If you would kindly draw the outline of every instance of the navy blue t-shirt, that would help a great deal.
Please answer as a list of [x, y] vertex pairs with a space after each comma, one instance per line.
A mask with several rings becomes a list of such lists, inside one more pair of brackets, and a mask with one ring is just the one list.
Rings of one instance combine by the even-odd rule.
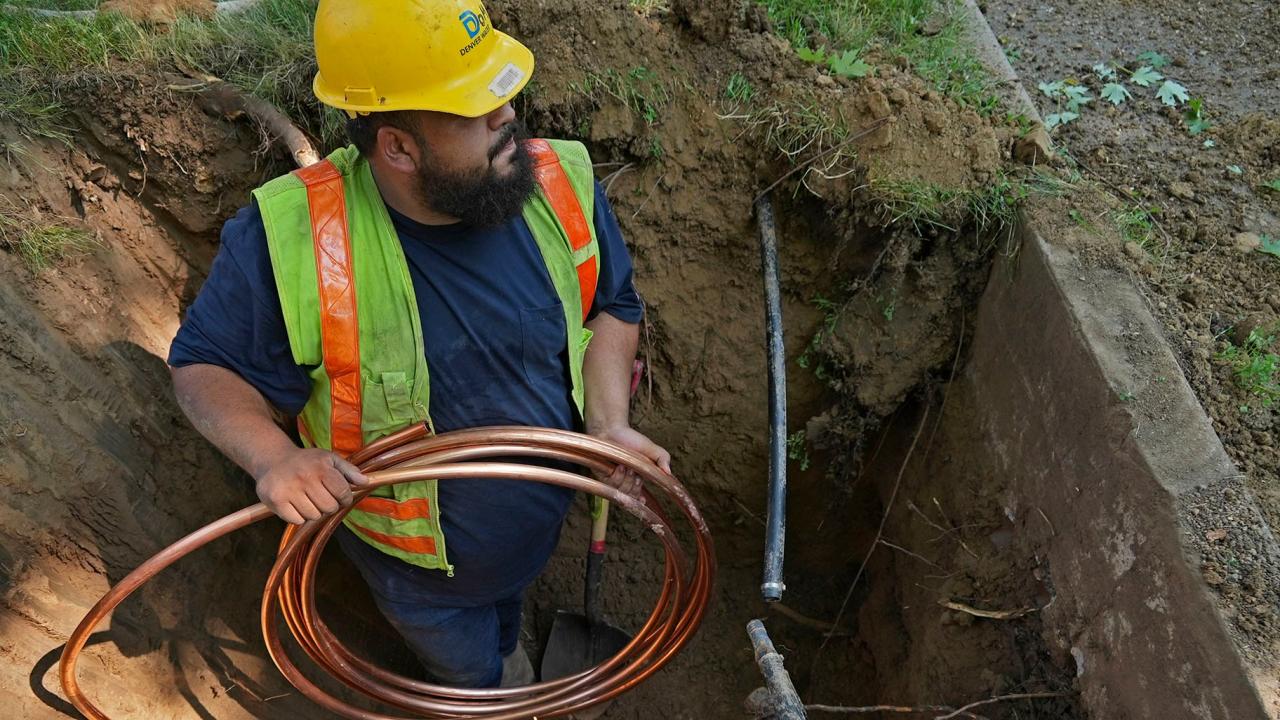
[[[420, 313], [431, 386], [429, 413], [438, 432], [488, 425], [524, 425], [576, 430], [579, 422], [571, 397], [565, 324], [561, 304], [534, 238], [521, 216], [494, 228], [422, 225], [388, 207], [406, 258]], [[572, 492], [538, 483], [478, 479], [440, 481], [439, 511], [454, 577], [409, 565], [350, 537], [339, 538], [375, 591], [388, 599], [454, 606], [483, 605], [515, 594], [539, 574], [555, 547]], [[283, 412], [297, 415], [311, 394], [307, 369], [293, 363], [259, 210], [250, 204], [224, 225], [220, 251], [170, 350], [169, 364], [176, 367], [199, 363], [218, 365], [236, 372]], [[639, 323], [643, 309], [632, 282], [631, 261], [612, 210], [597, 183], [593, 221], [600, 250], [599, 281], [589, 318], [603, 311], [625, 322]]]

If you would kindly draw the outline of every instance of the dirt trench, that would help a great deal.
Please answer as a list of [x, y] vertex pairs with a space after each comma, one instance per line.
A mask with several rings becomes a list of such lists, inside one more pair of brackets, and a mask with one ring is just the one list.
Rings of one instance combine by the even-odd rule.
[[[728, 3], [712, 18], [677, 7], [670, 15], [640, 16], [625, 3], [504, 2], [494, 16], [539, 54], [539, 81], [518, 109], [537, 134], [587, 141], [634, 255], [638, 285], [649, 307], [641, 350], [651, 370], [633, 409], [637, 425], [667, 447], [711, 524], [722, 569], [711, 612], [697, 640], [662, 673], [611, 708], [609, 718], [743, 718], [742, 699], [760, 682], [743, 629], [748, 619], [764, 615], [807, 701], [832, 704], [954, 705], [1011, 692], [1065, 691], [1065, 698], [993, 707], [987, 717], [1078, 717], [1069, 693], [1069, 658], [1045, 649], [1035, 614], [991, 621], [938, 603], [1004, 610], [1043, 607], [1047, 591], [1034, 559], [1011, 537], [996, 475], [985, 471], [978, 438], [966, 434], [972, 398], [949, 389], [965, 364], [974, 308], [1003, 242], [961, 212], [935, 223], [896, 222], [885, 185], [919, 181], [965, 192], [991, 183], [1007, 161], [1010, 132], [940, 96], [892, 64], [862, 81], [834, 79], [803, 63], [744, 6]], [[31, 214], [85, 228], [100, 240], [95, 250], [46, 272], [32, 272], [12, 253], [0, 254], [0, 487], [7, 495], [0, 520], [3, 579], [0, 698], [25, 718], [59, 717], [67, 709], [51, 672], [59, 645], [93, 600], [131, 568], [179, 535], [254, 500], [248, 480], [191, 430], [173, 402], [163, 361], [170, 338], [216, 252], [218, 228], [262, 181], [288, 169], [284, 156], [264, 149], [254, 127], [204, 115], [189, 96], [171, 94], [162, 79], [140, 71], [81, 86], [72, 146], [23, 138], [15, 128], [2, 128], [6, 157], [0, 187]], [[275, 528], [262, 527], [210, 547], [158, 579], [117, 613], [82, 667], [83, 685], [121, 718], [288, 718], [321, 716], [272, 669], [256, 633], [257, 595], [273, 552]], [[762, 292], [751, 202], [757, 192], [789, 170], [770, 128], [746, 120], [722, 96], [732, 73], [741, 73], [776, 102], [799, 98], [831, 109], [851, 131], [886, 117], [889, 124], [855, 143], [848, 176], [783, 183], [776, 192], [789, 347], [790, 430], [805, 432], [794, 459], [785, 615], [758, 600], [766, 462]], [[623, 626], [636, 627], [651, 606], [662, 560], [635, 522], [617, 522], [604, 611]], [[407, 656], [367, 602], [351, 569], [335, 558], [322, 579], [326, 615], [344, 637], [392, 666], [411, 671]], [[531, 589], [525, 639], [536, 648], [553, 609], [579, 603], [585, 518], [575, 511], [548, 570]], [[664, 82], [655, 121], [629, 99], [583, 90], [590, 77], [635, 76], [638, 67]]]

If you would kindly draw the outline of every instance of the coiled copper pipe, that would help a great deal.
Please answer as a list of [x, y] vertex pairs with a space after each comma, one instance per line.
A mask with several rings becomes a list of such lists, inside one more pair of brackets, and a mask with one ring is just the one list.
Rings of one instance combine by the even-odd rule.
[[[345, 513], [301, 526], [288, 526], [263, 593], [261, 623], [267, 650], [288, 681], [313, 702], [338, 715], [355, 720], [406, 720], [410, 718], [481, 718], [499, 720], [560, 717], [612, 699], [638, 685], [667, 663], [690, 640], [705, 614], [715, 573], [715, 559], [708, 527], [683, 486], [644, 457], [619, 446], [580, 433], [529, 427], [480, 428], [430, 436], [424, 426], [416, 425], [370, 444], [349, 458], [372, 480], [356, 494], [357, 501], [374, 488], [412, 480], [478, 477], [539, 481], [601, 496], [644, 521], [662, 543], [666, 556], [665, 578], [654, 609], [632, 641], [614, 657], [576, 675], [527, 687], [496, 689], [462, 689], [430, 684], [388, 672], [353, 654], [339, 642], [316, 612], [314, 589], [316, 567], [324, 547]], [[259, 503], [225, 517], [190, 534], [144, 562], [100, 599], [71, 634], [60, 662], [63, 689], [74, 706], [90, 720], [110, 719], [85, 696], [76, 679], [76, 662], [91, 633], [108, 614], [140, 586], [169, 565], [212, 540], [273, 515]], [[383, 704], [412, 714], [392, 715], [353, 706], [325, 692], [305, 677], [286, 653], [276, 625], [277, 607], [288, 628], [310, 659], [345, 685]], [[639, 499], [588, 477], [539, 466], [491, 460], [516, 456], [566, 461], [606, 474], [616, 465], [626, 465], [644, 480], [645, 490]], [[651, 490], [673, 502], [693, 529], [695, 552], [692, 564]]]

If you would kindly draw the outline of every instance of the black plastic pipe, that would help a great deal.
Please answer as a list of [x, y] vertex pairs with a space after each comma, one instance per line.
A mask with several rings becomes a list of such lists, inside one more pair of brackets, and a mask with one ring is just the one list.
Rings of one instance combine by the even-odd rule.
[[779, 601], [785, 588], [783, 573], [786, 520], [786, 477], [787, 443], [785, 352], [784, 346], [776, 233], [773, 212], [767, 194], [756, 200], [756, 213], [760, 230], [765, 299], [768, 361], [769, 409], [769, 482], [762, 594], [766, 603]]
[[765, 681], [768, 692], [768, 709], [773, 720], [806, 720], [807, 715], [803, 704], [784, 665], [782, 656], [777, 653], [761, 620], [757, 619], [749, 621], [747, 628], [758, 666]]

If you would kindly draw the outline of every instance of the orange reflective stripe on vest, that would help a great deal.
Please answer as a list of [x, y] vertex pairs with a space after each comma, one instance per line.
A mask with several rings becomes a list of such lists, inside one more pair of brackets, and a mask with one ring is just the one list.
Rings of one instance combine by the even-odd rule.
[[[390, 535], [373, 530], [348, 521], [347, 525], [354, 531], [363, 535], [381, 544], [393, 547], [406, 552], [418, 554], [431, 555], [436, 555], [436, 543], [434, 538], [430, 536], [408, 536]], [[394, 501], [388, 500], [387, 501], [394, 505]], [[356, 507], [363, 506], [363, 502]]]
[[427, 498], [415, 498], [399, 502], [390, 498], [375, 496], [368, 496], [357, 504], [357, 508], [365, 512], [387, 517], [398, 520], [410, 520], [431, 517], [430, 504]]
[[362, 447], [362, 384], [360, 368], [359, 333], [354, 277], [345, 203], [345, 191], [342, 176], [332, 162], [326, 160], [294, 172], [306, 186], [315, 252], [321, 314], [323, 363], [331, 384], [331, 449], [345, 457]]
[[[332, 162], [327, 160], [293, 172], [306, 186], [315, 253], [321, 315], [322, 362], [331, 384], [331, 449], [344, 457], [363, 447], [362, 422], [362, 386], [359, 345], [359, 329], [352, 258], [342, 176]], [[532, 140], [528, 144], [535, 161], [535, 178], [565, 231], [574, 252], [587, 248], [592, 240], [590, 228], [573, 188], [560, 163], [559, 157], [545, 140]], [[430, 518], [431, 508], [425, 498], [400, 502], [384, 497], [368, 496], [355, 507], [364, 512], [399, 520]], [[435, 554], [435, 540], [428, 536], [391, 536], [351, 523], [352, 528], [377, 542], [413, 553]], [[593, 254], [576, 266], [584, 320], [590, 309], [597, 285], [597, 261]], [[306, 437], [310, 435], [300, 421], [300, 429]]]
[[[535, 177], [555, 215], [566, 230], [572, 251], [576, 252], [589, 246], [592, 240], [590, 229], [576, 194], [561, 165], [560, 160], [548, 142], [542, 139], [533, 139], [525, 143], [533, 156]], [[588, 315], [596, 291], [597, 279], [596, 259], [594, 255], [577, 265], [577, 269], [584, 321]]]

